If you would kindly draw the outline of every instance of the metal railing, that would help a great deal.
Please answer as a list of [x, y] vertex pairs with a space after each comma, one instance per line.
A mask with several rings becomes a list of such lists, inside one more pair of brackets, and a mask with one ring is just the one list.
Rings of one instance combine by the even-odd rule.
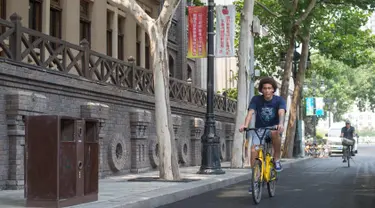
[[[89, 48], [89, 44], [86, 40], [82, 40], [79, 46], [28, 28], [22, 27], [21, 22], [21, 17], [15, 14], [10, 17], [11, 21], [0, 19], [0, 56], [18, 62], [23, 62], [29, 64], [38, 66], [52, 70], [56, 70], [62, 73], [69, 73], [102, 83], [105, 83], [129, 90], [150, 95], [154, 95], [153, 75], [151, 70], [146, 69], [136, 66], [134, 62], [125, 62], [94, 51]], [[174, 101], [184, 102], [198, 106], [206, 106], [207, 94], [205, 90], [196, 87], [189, 83], [170, 77], [169, 81], [170, 99]], [[215, 95], [214, 104], [216, 110], [235, 113], [237, 102], [225, 96], [219, 95]]]

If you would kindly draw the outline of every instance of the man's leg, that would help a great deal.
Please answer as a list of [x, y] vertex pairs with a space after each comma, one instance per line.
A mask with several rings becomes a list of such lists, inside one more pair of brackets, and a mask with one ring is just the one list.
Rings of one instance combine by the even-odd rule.
[[282, 171], [282, 167], [280, 162], [281, 150], [281, 138], [279, 132], [275, 131], [271, 131], [272, 144], [273, 144], [274, 153], [273, 158], [274, 156], [275, 166], [276, 172], [278, 172]]
[[273, 145], [274, 153], [273, 158], [274, 156], [275, 161], [276, 161], [280, 159], [281, 149], [281, 141], [280, 134], [276, 131], [271, 131], [272, 145]]

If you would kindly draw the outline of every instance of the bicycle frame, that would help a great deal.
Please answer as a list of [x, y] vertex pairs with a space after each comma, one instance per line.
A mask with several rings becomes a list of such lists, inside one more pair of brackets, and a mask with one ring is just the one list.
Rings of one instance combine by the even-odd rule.
[[[260, 139], [261, 143], [261, 144], [260, 145], [256, 145], [255, 148], [258, 152], [258, 155], [255, 159], [260, 161], [262, 165], [261, 168], [261, 175], [260, 177], [261, 181], [269, 182], [274, 178], [271, 178], [271, 168], [272, 160], [273, 158], [269, 152], [264, 153], [265, 151], [265, 146], [268, 146], [263, 144], [262, 143], [263, 138], [264, 140], [264, 135], [266, 130], [265, 129], [262, 136], [262, 140], [259, 136], [257, 132], [256, 133]], [[268, 149], [267, 147], [266, 149]], [[265, 154], [265, 158], [264, 156]]]

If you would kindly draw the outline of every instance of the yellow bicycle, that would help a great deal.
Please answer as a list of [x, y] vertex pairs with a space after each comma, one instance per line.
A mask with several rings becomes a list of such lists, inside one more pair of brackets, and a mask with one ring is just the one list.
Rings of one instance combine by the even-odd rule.
[[[252, 168], [252, 180], [251, 184], [252, 188], [252, 197], [255, 204], [259, 204], [261, 200], [263, 187], [267, 182], [267, 187], [269, 196], [271, 197], [275, 196], [276, 184], [278, 178], [273, 157], [272, 156], [273, 151], [272, 147], [272, 143], [271, 139], [268, 134], [265, 139], [267, 130], [277, 130], [277, 127], [267, 127], [261, 129], [264, 129], [263, 133], [260, 137], [258, 133], [258, 128], [247, 128], [243, 130], [248, 131], [254, 131], [260, 140], [260, 145], [255, 146], [256, 151], [258, 151], [258, 155]], [[265, 140], [265, 145], [263, 143], [264, 138]]]

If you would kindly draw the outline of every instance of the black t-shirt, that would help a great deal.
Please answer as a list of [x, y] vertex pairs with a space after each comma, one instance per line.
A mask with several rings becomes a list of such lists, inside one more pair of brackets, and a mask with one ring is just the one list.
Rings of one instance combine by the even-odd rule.
[[343, 127], [341, 131], [342, 134], [343, 132], [343, 136], [344, 138], [353, 139], [354, 135], [355, 128], [351, 126], [352, 127], [346, 128], [348, 127]]

